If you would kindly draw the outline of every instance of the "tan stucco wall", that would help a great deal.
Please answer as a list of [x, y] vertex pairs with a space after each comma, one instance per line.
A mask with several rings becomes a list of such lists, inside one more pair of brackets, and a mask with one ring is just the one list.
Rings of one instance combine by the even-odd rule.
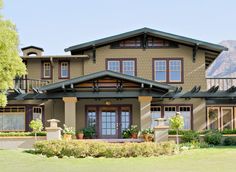
[[[184, 90], [188, 90], [192, 89], [196, 85], [201, 85], [202, 89], [206, 89], [205, 70], [205, 56], [204, 51], [198, 50], [195, 63], [193, 63], [192, 58], [192, 48], [186, 46], [180, 45], [180, 48], [156, 49], [145, 49], [147, 50], [139, 49], [110, 49], [110, 46], [101, 47], [96, 49], [96, 63], [93, 63], [92, 59], [85, 61], [84, 68], [85, 75], [86, 74], [92, 73], [106, 69], [106, 58], [137, 58], [137, 76], [152, 80], [152, 58], [184, 58], [184, 84], [177, 84], [177, 86], [182, 86]], [[85, 52], [86, 54], [90, 52]]]
[[[28, 76], [27, 74], [28, 79], [41, 79], [42, 77], [41, 64], [42, 66], [41, 62], [43, 59], [27, 59], [27, 70]], [[83, 70], [82, 61], [78, 59], [71, 59], [70, 62], [70, 78], [73, 78], [78, 77], [83, 75]], [[45, 79], [43, 80], [48, 80], [51, 82], [56, 82], [65, 80], [63, 79], [59, 79], [59, 72], [58, 74], [59, 68], [59, 61], [56, 59], [54, 59], [53, 62], [53, 68], [52, 66], [53, 74], [53, 79]], [[49, 59], [44, 59], [46, 60], [48, 60]]]

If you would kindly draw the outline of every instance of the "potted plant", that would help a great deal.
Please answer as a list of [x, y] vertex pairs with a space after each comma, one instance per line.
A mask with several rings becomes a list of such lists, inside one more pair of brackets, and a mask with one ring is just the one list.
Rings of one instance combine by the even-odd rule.
[[63, 127], [64, 125], [64, 128], [62, 132], [63, 132], [63, 138], [67, 141], [71, 140], [72, 139], [72, 135], [75, 135], [75, 130], [71, 127], [67, 127], [64, 123]]
[[131, 138], [131, 136], [130, 129], [128, 128], [122, 131], [122, 138], [127, 139], [127, 138]]
[[83, 132], [84, 136], [86, 139], [90, 139], [94, 138], [96, 132], [95, 131], [95, 127], [87, 127], [83, 129]]
[[137, 125], [131, 125], [130, 132], [132, 140], [133, 139], [137, 139], [138, 133], [138, 129]]
[[145, 141], [148, 142], [149, 142], [153, 141], [154, 137], [154, 131], [150, 128], [146, 129], [143, 129], [141, 132]]
[[83, 139], [84, 135], [84, 134], [83, 130], [79, 130], [77, 133], [77, 139]]

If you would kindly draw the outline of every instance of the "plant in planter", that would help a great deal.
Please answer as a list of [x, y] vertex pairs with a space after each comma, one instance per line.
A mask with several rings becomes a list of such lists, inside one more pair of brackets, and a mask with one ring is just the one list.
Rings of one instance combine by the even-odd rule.
[[154, 137], [154, 131], [150, 128], [146, 129], [143, 129], [141, 132], [145, 141], [148, 142], [153, 141]]
[[133, 139], [137, 139], [138, 133], [138, 129], [137, 125], [131, 125], [130, 132], [132, 140]]
[[73, 135], [75, 135], [75, 130], [71, 127], [67, 127], [64, 123], [63, 127], [64, 125], [64, 128], [62, 132], [63, 132], [63, 138], [67, 141], [71, 140]]
[[33, 131], [35, 135], [35, 140], [37, 140], [37, 133], [42, 131], [43, 127], [42, 121], [38, 119], [34, 120], [32, 120], [29, 125], [29, 126]]
[[91, 139], [94, 138], [95, 134], [96, 134], [95, 127], [87, 127], [83, 129], [83, 133], [85, 138], [87, 139]]
[[128, 128], [122, 131], [122, 138], [126, 138], [124, 139], [128, 138], [131, 138], [131, 133], [129, 128]]
[[79, 130], [77, 133], [77, 139], [83, 139], [84, 135], [84, 134], [83, 130]]

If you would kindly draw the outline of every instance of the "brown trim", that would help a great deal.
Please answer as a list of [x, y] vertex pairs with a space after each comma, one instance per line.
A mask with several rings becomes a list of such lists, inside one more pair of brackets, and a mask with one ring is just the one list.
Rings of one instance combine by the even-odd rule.
[[[165, 60], [166, 62], [166, 82], [162, 82], [162, 83], [173, 84], [183, 84], [184, 82], [184, 62], [183, 58], [173, 58], [169, 57], [171, 58], [153, 58], [152, 61], [152, 77], [154, 81], [156, 81], [155, 78], [155, 61], [158, 60]], [[181, 81], [179, 82], [171, 82], [169, 78], [170, 78], [169, 63], [170, 60], [181, 60]]]
[[113, 107], [117, 108], [118, 122], [119, 125], [118, 130], [118, 138], [121, 138], [122, 137], [121, 132], [121, 127], [120, 123], [121, 119], [121, 108], [124, 107], [129, 107], [130, 111], [130, 125], [134, 124], [133, 123], [133, 115], [132, 111], [133, 112], [132, 108], [133, 108], [132, 104], [120, 104], [108, 105], [100, 104], [97, 104], [93, 105], [85, 105], [85, 127], [88, 127], [87, 122], [87, 113], [89, 108], [94, 109], [95, 109], [96, 113], [96, 138], [100, 138], [101, 137], [100, 126], [99, 124], [100, 120], [100, 108], [105, 107], [110, 107], [115, 108]]
[[[48, 60], [42, 60], [41, 63], [41, 79], [53, 79], [53, 67], [50, 61]], [[50, 63], [51, 68], [50, 77], [44, 77], [44, 63]]]
[[151, 106], [157, 106], [161, 107], [161, 117], [164, 118], [164, 112], [165, 112], [164, 108], [170, 106], [175, 107], [177, 112], [178, 111], [180, 110], [180, 106], [184, 106], [192, 108], [191, 109], [191, 116], [190, 114], [191, 120], [190, 118], [191, 130], [195, 129], [194, 128], [194, 126], [193, 119], [194, 121], [193, 116], [193, 104], [164, 104], [152, 103]]
[[120, 73], [123, 73], [123, 63], [121, 62], [126, 61], [133, 60], [135, 64], [134, 65], [135, 69], [134, 74], [134, 76], [137, 76], [137, 58], [106, 58], [105, 60], [106, 66], [106, 70], [108, 70], [108, 61], [119, 61], [120, 63]]
[[[59, 60], [58, 63], [58, 79], [70, 79], [70, 61], [68, 60]], [[62, 77], [61, 74], [61, 63], [64, 63], [62, 62], [67, 62], [68, 64], [68, 76], [66, 77]]]

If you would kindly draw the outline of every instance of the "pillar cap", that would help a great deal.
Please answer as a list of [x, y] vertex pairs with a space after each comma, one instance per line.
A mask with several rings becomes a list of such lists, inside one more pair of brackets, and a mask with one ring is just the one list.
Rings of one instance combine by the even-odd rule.
[[72, 103], [76, 103], [77, 101], [77, 97], [63, 97], [63, 101], [65, 102]]
[[152, 100], [152, 96], [139, 96], [138, 98], [139, 102], [151, 102]]
[[61, 120], [54, 119], [50, 119], [46, 121], [49, 122], [55, 122], [59, 123], [60, 121]]

